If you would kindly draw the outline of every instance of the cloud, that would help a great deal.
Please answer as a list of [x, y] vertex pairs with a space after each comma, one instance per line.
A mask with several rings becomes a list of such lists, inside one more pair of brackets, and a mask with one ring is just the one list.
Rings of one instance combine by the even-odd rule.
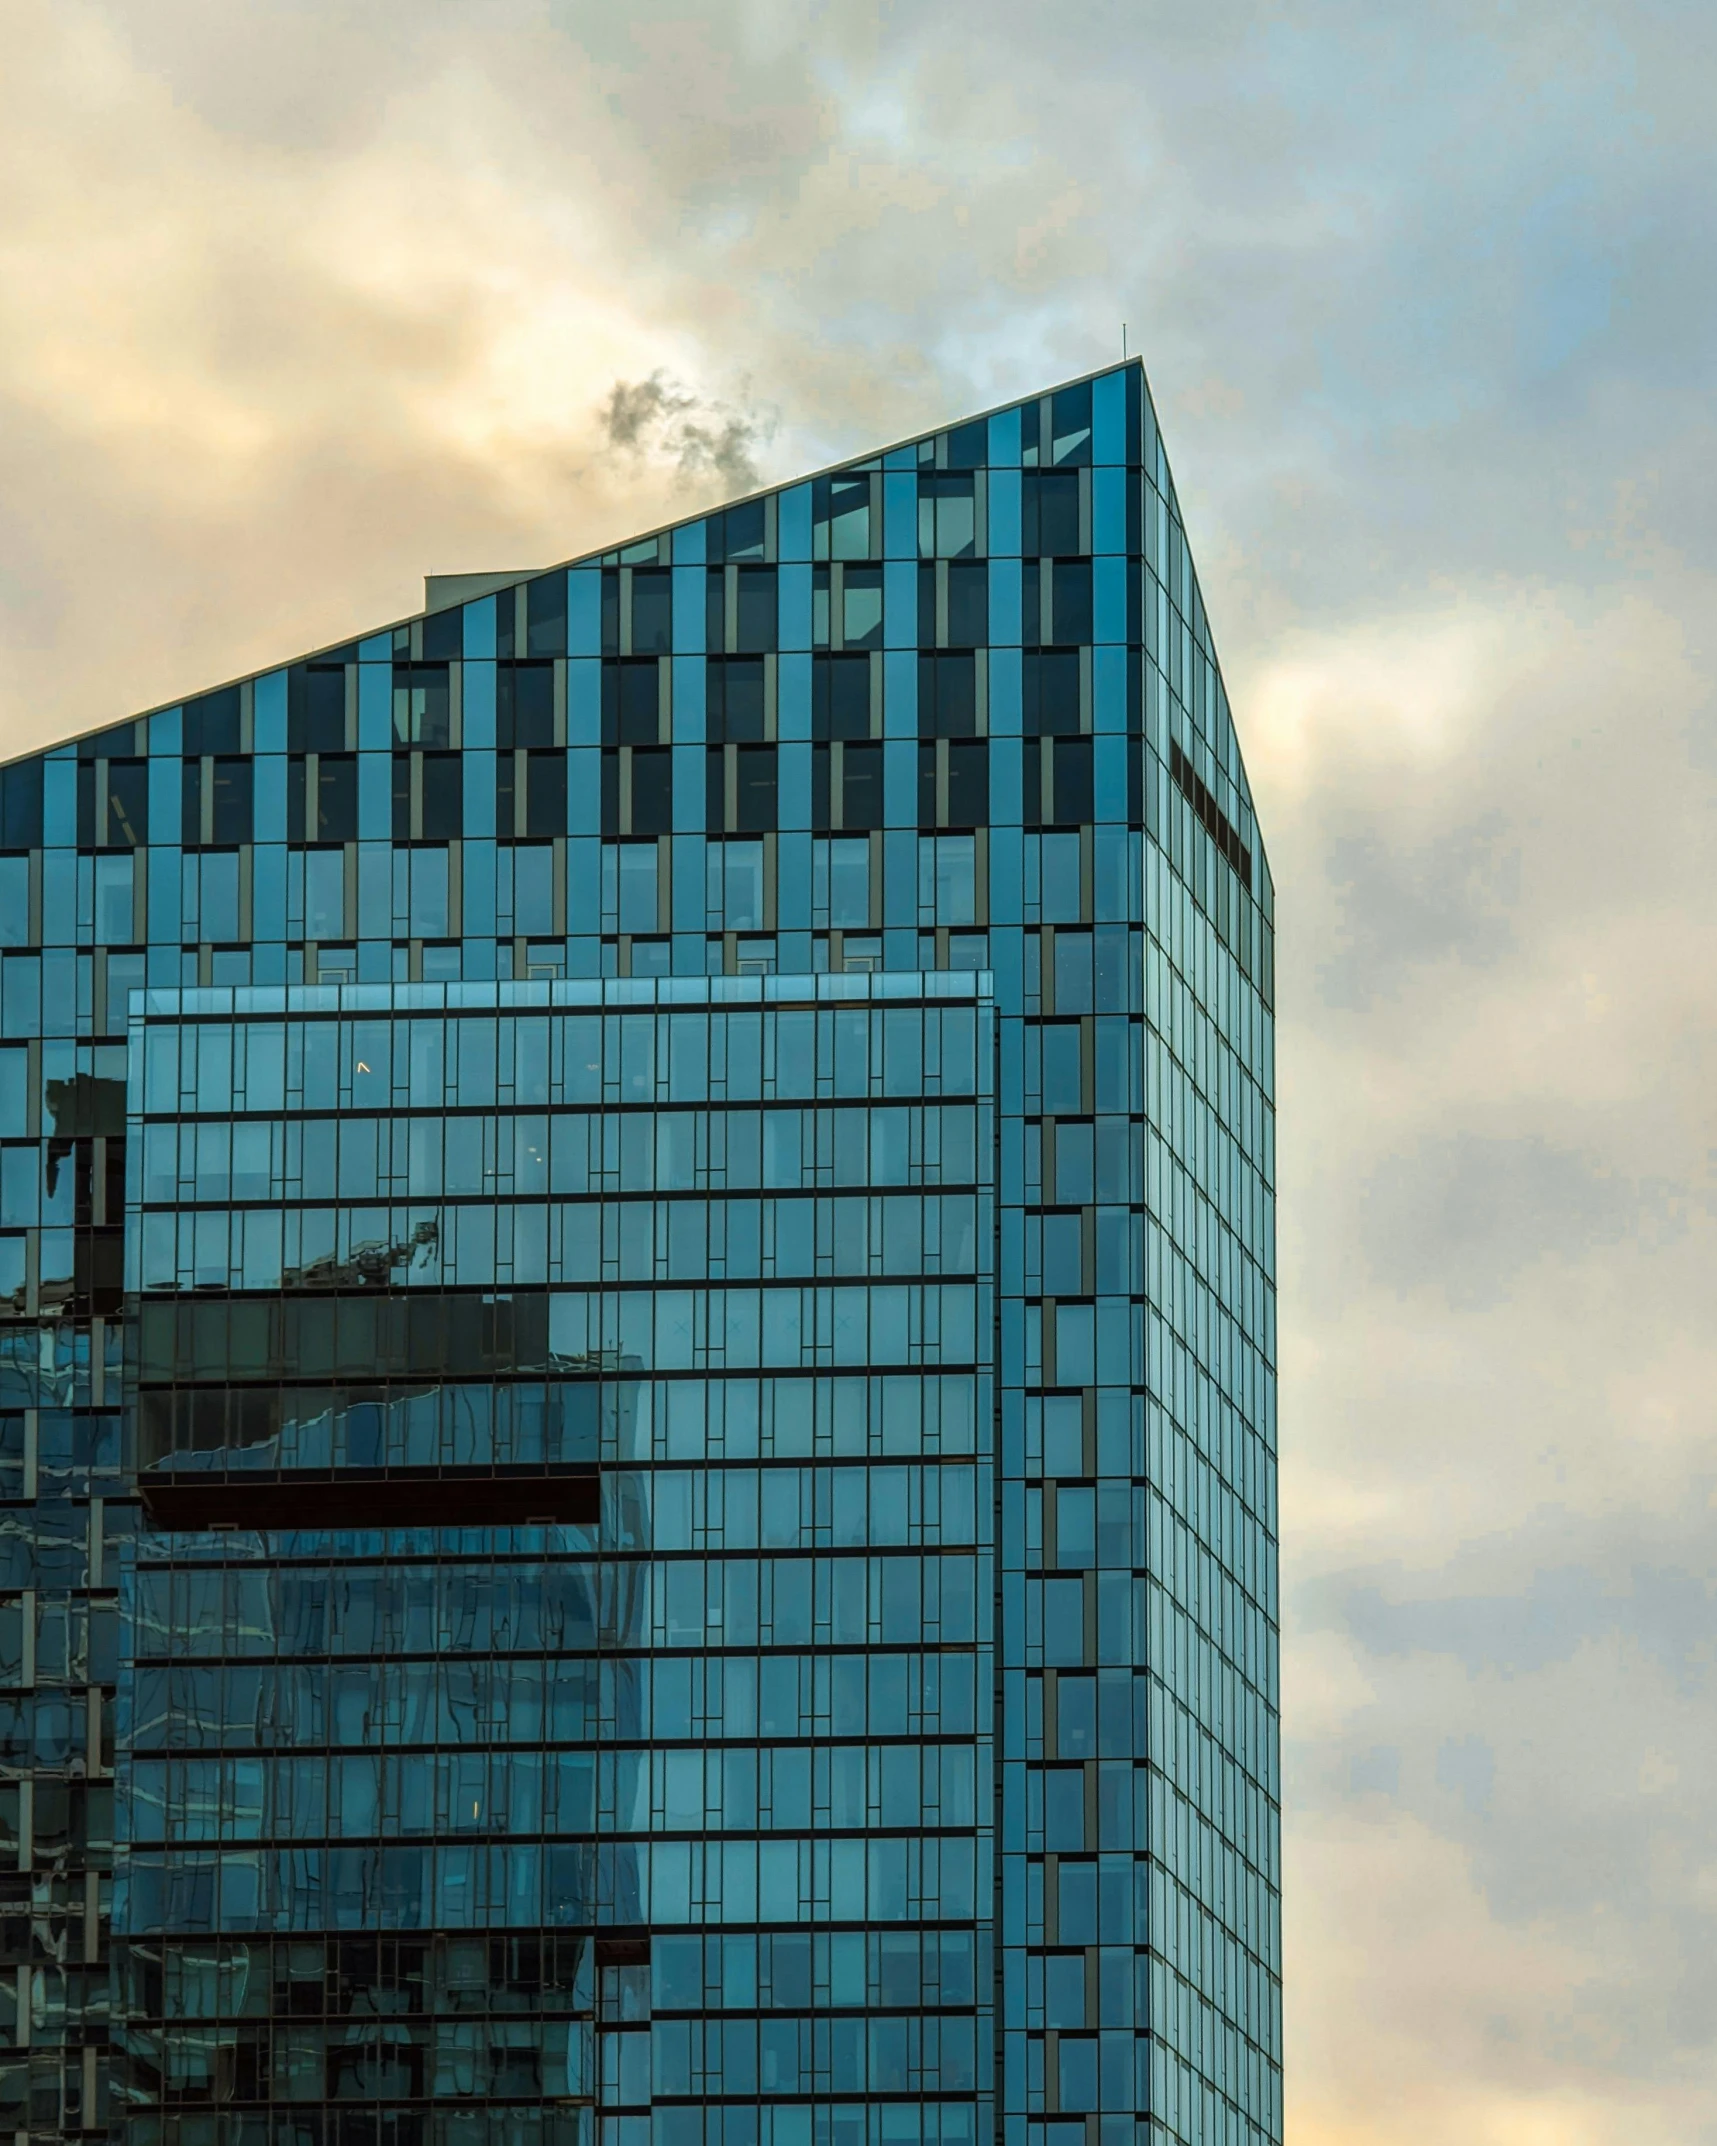
[[1376, 1274], [1401, 1290], [1432, 1283], [1457, 1304], [1477, 1306], [1497, 1301], [1519, 1269], [1544, 1258], [1570, 1262], [1641, 1236], [1666, 1221], [1662, 1191], [1631, 1183], [1584, 1156], [1534, 1136], [1506, 1139], [1466, 1132], [1448, 1137], [1432, 1137], [1381, 1162], [1365, 1193], [1364, 1239]]
[[1674, 2146], [1717, 2137], [1717, 2085], [1701, 2005], [1717, 1912], [1702, 1785], [1713, 1775], [1705, 1581], [1712, 1487], [1713, 819], [1717, 289], [1709, 116], [1715, 17], [1685, 0], [1394, 10], [1230, 0], [1172, 14], [1089, 0], [806, 10], [758, 0], [628, 11], [581, 0], [255, 0], [241, 10], [70, 0], [10, 18], [0, 124], [0, 736], [16, 751], [415, 608], [423, 571], [539, 564], [1097, 364], [1129, 337], [1147, 356], [1279, 886], [1283, 1511], [1291, 2133], [1302, 2146]]
[[762, 420], [752, 413], [701, 402], [695, 394], [666, 380], [659, 369], [637, 383], [616, 380], [602, 408], [602, 420], [610, 448], [636, 461], [651, 449], [674, 462], [683, 481], [715, 476], [729, 497], [760, 488], [763, 480], [753, 452], [768, 432]]

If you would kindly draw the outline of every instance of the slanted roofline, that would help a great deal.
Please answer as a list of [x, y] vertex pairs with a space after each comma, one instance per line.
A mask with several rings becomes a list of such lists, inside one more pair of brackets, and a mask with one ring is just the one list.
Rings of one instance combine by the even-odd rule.
[[[1146, 400], [1154, 410], [1142, 357], [1131, 356], [1020, 394], [1014, 394], [987, 408], [924, 427], [882, 445], [761, 486], [672, 519], [525, 571], [426, 576], [426, 580], [482, 580], [491, 594], [550, 573], [595, 563], [606, 553], [644, 543], [728, 509], [873, 462], [938, 433], [985, 421], [1025, 403], [1126, 370], [1137, 370]], [[140, 722], [203, 697], [352, 645], [354, 639], [375, 639], [433, 614], [428, 605], [254, 669], [249, 669], [147, 707], [117, 715], [0, 761], [0, 766], [10, 766], [81, 742], [127, 721]]]

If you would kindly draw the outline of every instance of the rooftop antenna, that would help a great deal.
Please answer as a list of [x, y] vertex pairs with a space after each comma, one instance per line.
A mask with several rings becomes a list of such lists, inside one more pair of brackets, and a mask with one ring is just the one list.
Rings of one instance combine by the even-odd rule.
[[1123, 320], [1122, 327], [1122, 350], [1123, 362], [1125, 362], [1127, 355], [1127, 323]]

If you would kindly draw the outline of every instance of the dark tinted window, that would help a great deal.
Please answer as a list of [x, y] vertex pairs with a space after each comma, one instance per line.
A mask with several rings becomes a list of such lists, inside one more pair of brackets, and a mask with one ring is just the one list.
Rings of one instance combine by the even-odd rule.
[[635, 654], [668, 653], [672, 645], [671, 575], [665, 570], [635, 570], [632, 576], [632, 649]]
[[870, 657], [863, 653], [816, 657], [813, 675], [813, 735], [818, 738], [865, 738], [870, 735], [871, 719]]
[[[919, 748], [919, 822], [921, 827], [974, 828], [988, 823], [988, 746], [984, 740], [952, 740], [943, 749], [928, 741]], [[946, 801], [938, 799], [938, 762], [946, 752]], [[939, 813], [939, 801], [945, 805]]]
[[567, 585], [565, 571], [557, 571], [527, 584], [527, 654], [534, 657], [553, 657], [566, 654]]
[[1093, 819], [1092, 745], [1089, 738], [1058, 737], [1053, 742], [1053, 822], [1060, 825], [1079, 824]]
[[883, 574], [880, 566], [854, 566], [847, 568], [844, 577], [842, 608], [842, 636], [847, 648], [880, 648], [883, 644]]
[[247, 758], [224, 757], [215, 760], [211, 773], [212, 789], [212, 839], [216, 845], [229, 846], [251, 841], [253, 825], [253, 772], [251, 762]]
[[567, 759], [563, 750], [532, 751], [527, 758], [526, 832], [530, 837], [541, 838], [565, 835], [567, 828]]
[[1027, 556], [1073, 555], [1081, 551], [1079, 528], [1079, 479], [1072, 471], [1066, 472], [1027, 472], [1024, 477], [1022, 547]]
[[746, 566], [739, 570], [735, 645], [740, 652], [773, 652], [776, 646], [777, 622], [776, 570], [768, 566]]
[[502, 748], [551, 746], [554, 741], [554, 670], [551, 662], [525, 663], [499, 665], [497, 672], [497, 744]]
[[[234, 846], [252, 839], [252, 776], [250, 760], [240, 757], [225, 757], [214, 760], [207, 773], [211, 825], [208, 839], [214, 846]], [[205, 762], [191, 758], [183, 763], [181, 843], [188, 848], [202, 843]]]
[[774, 830], [777, 822], [777, 755], [774, 745], [753, 745], [738, 748], [735, 808], [735, 832], [760, 833]]
[[235, 754], [241, 750], [241, 712], [239, 687], [231, 686], [186, 703], [182, 715], [182, 751], [187, 756]]
[[762, 741], [765, 733], [764, 666], [760, 656], [713, 659], [708, 664], [706, 719], [706, 735], [710, 743]]
[[1049, 570], [1052, 575], [1052, 632], [1054, 641], [1060, 644], [1089, 642], [1092, 637], [1092, 571], [1090, 561], [1057, 559]]
[[1074, 650], [1027, 651], [1023, 660], [1023, 727], [1026, 734], [1076, 733], [1081, 729], [1080, 708], [1079, 657]]
[[422, 831], [424, 839], [439, 841], [456, 839], [462, 831], [462, 755], [455, 753], [429, 753], [422, 756]]
[[1051, 401], [1051, 461], [1057, 465], [1089, 464], [1091, 457], [1092, 396], [1090, 382], [1086, 381], [1056, 392]]
[[949, 469], [974, 469], [983, 465], [986, 459], [988, 426], [985, 420], [978, 420], [951, 430], [947, 435], [946, 462]]
[[950, 742], [948, 751], [947, 804], [945, 825], [958, 828], [976, 828], [988, 822], [988, 746], [984, 740]]
[[712, 562], [723, 561], [762, 560], [765, 548], [765, 518], [764, 501], [758, 499], [737, 504], [710, 518], [708, 526], [709, 556]]
[[976, 647], [984, 644], [988, 637], [988, 568], [981, 562], [956, 562], [949, 565], [947, 584], [947, 644], [956, 647]]
[[672, 813], [671, 752], [665, 748], [635, 751], [631, 755], [631, 833], [658, 835], [671, 832]]
[[603, 741], [610, 744], [655, 744], [660, 732], [658, 664], [656, 658], [638, 658], [603, 664]]
[[922, 737], [971, 737], [976, 731], [975, 659], [969, 654], [921, 655], [918, 667], [918, 728]]
[[342, 752], [346, 745], [346, 670], [341, 666], [297, 666], [288, 673], [288, 745], [291, 752]]
[[457, 606], [429, 615], [423, 620], [422, 641], [425, 660], [435, 662], [446, 662], [459, 658], [463, 651], [463, 608]]
[[311, 839], [323, 842], [347, 842], [357, 840], [357, 761], [355, 755], [324, 755], [317, 763], [316, 822]]
[[42, 839], [43, 766], [39, 760], [0, 771], [0, 847], [23, 848], [39, 846]]
[[842, 818], [845, 831], [871, 831], [883, 825], [883, 753], [880, 743], [845, 745], [843, 752]]
[[141, 760], [117, 760], [102, 764], [81, 766], [79, 772], [79, 839], [83, 842], [100, 842], [123, 846], [140, 846], [148, 840], [147, 799], [147, 763]]
[[77, 755], [80, 761], [91, 762], [103, 759], [109, 760], [133, 757], [137, 750], [137, 726], [131, 722], [111, 727], [93, 736], [78, 740]]

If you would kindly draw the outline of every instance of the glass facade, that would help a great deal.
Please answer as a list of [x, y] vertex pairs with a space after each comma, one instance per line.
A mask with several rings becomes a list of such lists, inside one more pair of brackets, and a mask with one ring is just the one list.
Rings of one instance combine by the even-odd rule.
[[0, 2124], [45, 2135], [110, 2129], [139, 2146], [469, 2146], [537, 2137], [594, 2146], [1076, 2146], [1280, 2141], [1271, 883], [1143, 372], [1130, 364], [494, 592], [441, 583], [425, 615], [0, 769], [0, 1851]]

